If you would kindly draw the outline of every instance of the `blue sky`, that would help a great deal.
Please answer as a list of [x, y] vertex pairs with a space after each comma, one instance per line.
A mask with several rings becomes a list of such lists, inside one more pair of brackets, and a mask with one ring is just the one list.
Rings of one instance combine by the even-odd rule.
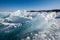
[[22, 10], [26, 9], [27, 10], [39, 10], [43, 9], [41, 10], [46, 9], [60, 9], [60, 0], [0, 0], [0, 11], [12, 11], [21, 9]]

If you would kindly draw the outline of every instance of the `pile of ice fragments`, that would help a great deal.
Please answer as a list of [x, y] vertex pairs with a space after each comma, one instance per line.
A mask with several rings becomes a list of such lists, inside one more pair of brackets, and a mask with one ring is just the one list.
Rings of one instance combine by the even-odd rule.
[[59, 32], [60, 28], [59, 24], [60, 25], [59, 21], [60, 23], [60, 19], [56, 19], [57, 13], [55, 12], [40, 12], [42, 13], [38, 12], [27, 12], [25, 9], [24, 11], [18, 10], [19, 11], [11, 12], [0, 12], [0, 40], [60, 40], [59, 37], [60, 39], [60, 30]]

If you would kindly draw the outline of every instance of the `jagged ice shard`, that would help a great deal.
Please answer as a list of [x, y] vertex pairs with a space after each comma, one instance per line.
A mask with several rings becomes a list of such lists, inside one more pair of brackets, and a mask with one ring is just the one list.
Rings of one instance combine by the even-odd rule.
[[[51, 26], [54, 22], [56, 15], [56, 13], [54, 12], [47, 12], [49, 13], [45, 12], [40, 12], [42, 13], [38, 12], [27, 12], [25, 9], [24, 11], [18, 10], [19, 11], [11, 12], [0, 12], [0, 40], [17, 40], [17, 37], [21, 39], [21, 38], [25, 37], [27, 33], [31, 33], [31, 32], [39, 30], [39, 31], [43, 31], [51, 27]], [[19, 39], [18, 38], [18, 40], [19, 40]]]

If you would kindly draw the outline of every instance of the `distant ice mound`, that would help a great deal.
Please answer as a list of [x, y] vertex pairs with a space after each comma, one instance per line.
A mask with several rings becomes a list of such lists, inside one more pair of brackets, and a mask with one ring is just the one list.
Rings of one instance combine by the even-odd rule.
[[[30, 32], [32, 32], [38, 30], [42, 31], [48, 28], [52, 25], [54, 20], [56, 16], [56, 13], [54, 12], [47, 13], [45, 12], [40, 13], [38, 12], [28, 12], [25, 10], [22, 11], [20, 10], [13, 12], [9, 12], [3, 13], [5, 12], [0, 12], [0, 27], [1, 25], [0, 30], [1, 30], [0, 33], [1, 37], [2, 35], [1, 39], [3, 39], [3, 36], [5, 40], [5, 38], [6, 34], [8, 38], [9, 36], [12, 40], [13, 38], [14, 37], [21, 37], [19, 38], [26, 36], [24, 35]], [[4, 33], [4, 37], [3, 35]]]

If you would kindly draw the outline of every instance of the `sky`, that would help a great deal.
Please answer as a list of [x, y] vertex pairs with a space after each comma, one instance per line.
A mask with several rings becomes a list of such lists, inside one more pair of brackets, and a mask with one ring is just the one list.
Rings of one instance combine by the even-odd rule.
[[28, 10], [42, 10], [55, 9], [60, 9], [60, 0], [0, 0], [0, 11], [8, 11], [21, 10], [25, 10], [23, 9]]

